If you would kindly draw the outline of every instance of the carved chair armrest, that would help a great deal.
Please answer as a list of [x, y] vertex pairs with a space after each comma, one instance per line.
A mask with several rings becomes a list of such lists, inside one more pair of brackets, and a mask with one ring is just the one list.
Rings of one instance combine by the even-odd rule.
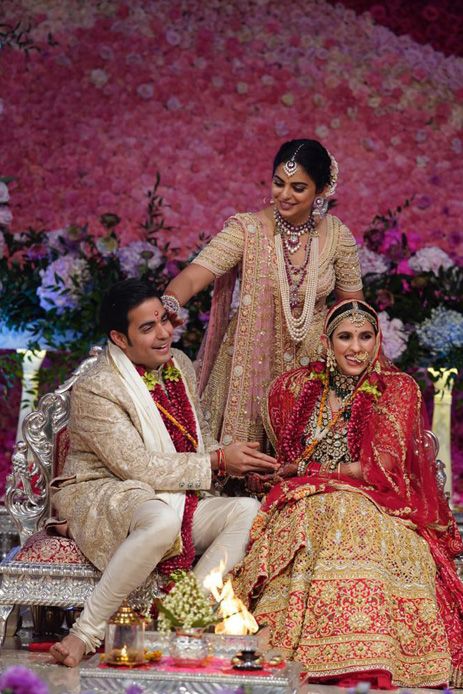
[[45, 513], [48, 507], [48, 480], [44, 470], [40, 468], [34, 457], [28, 455], [29, 447], [25, 442], [19, 441], [14, 448], [12, 456], [12, 472], [7, 476], [6, 485], [5, 506], [18, 529], [20, 537], [21, 544], [32, 534], [37, 530], [40, 519]]

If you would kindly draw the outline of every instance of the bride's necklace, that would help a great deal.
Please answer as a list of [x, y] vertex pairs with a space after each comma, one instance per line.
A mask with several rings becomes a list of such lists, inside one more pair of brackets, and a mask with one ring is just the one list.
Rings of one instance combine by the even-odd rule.
[[286, 251], [290, 254], [294, 254], [301, 246], [301, 237], [306, 233], [310, 235], [315, 230], [315, 222], [311, 214], [307, 221], [299, 225], [294, 225], [283, 218], [279, 211], [275, 208], [274, 212], [275, 220], [275, 225], [279, 234], [281, 234]]
[[329, 387], [342, 402], [352, 394], [359, 380], [359, 376], [351, 376], [344, 374], [337, 370], [333, 371], [335, 372], [329, 371]]
[[[288, 331], [293, 341], [297, 343], [302, 341], [306, 336], [313, 317], [318, 279], [318, 266], [319, 244], [318, 234], [312, 227], [307, 242], [306, 255], [303, 264], [299, 267], [293, 266], [287, 254], [285, 255], [282, 238], [284, 232], [280, 222], [281, 216], [275, 209], [275, 229], [274, 240], [277, 259], [277, 270], [283, 311]], [[301, 312], [297, 318], [293, 314], [293, 309], [299, 304], [298, 291], [307, 275], [306, 289]], [[301, 227], [292, 227], [299, 230]]]

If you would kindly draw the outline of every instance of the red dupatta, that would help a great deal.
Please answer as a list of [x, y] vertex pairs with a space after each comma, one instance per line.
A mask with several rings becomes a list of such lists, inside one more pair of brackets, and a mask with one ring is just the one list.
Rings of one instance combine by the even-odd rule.
[[[266, 513], [313, 493], [326, 493], [349, 488], [368, 497], [384, 512], [410, 525], [427, 541], [437, 567], [436, 590], [439, 607], [446, 626], [454, 669], [453, 684], [460, 687], [463, 683], [463, 585], [456, 573], [453, 558], [463, 552], [463, 543], [445, 497], [437, 483], [435, 461], [424, 432], [424, 411], [420, 389], [413, 379], [390, 364], [381, 351], [381, 333], [377, 334], [376, 356], [360, 379], [353, 396], [347, 434], [348, 446], [353, 460], [361, 463], [362, 479], [354, 479], [342, 473], [342, 466], [334, 473], [322, 471], [319, 464], [310, 458], [304, 476], [287, 479], [274, 487], [263, 502], [261, 510]], [[268, 395], [268, 416], [279, 459], [282, 464], [297, 462], [304, 453], [303, 431], [314, 409], [318, 408], [328, 374], [324, 363], [317, 362], [284, 374], [274, 381]]]

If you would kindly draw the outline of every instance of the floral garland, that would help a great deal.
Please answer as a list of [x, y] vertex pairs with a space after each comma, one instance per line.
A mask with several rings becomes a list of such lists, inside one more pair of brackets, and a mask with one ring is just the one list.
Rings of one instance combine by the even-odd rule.
[[[292, 417], [283, 436], [279, 452], [279, 458], [285, 462], [292, 463], [299, 460], [304, 452], [304, 431], [309, 415], [315, 408], [328, 383], [328, 376], [325, 362], [314, 362], [308, 375], [294, 409]], [[354, 392], [352, 402], [348, 430], [348, 445], [353, 460], [358, 460], [360, 455], [360, 446], [367, 423], [373, 411], [373, 404], [382, 394], [384, 387], [380, 374], [374, 371], [368, 374]]]
[[385, 386], [380, 375], [373, 370], [357, 389], [352, 405], [351, 412], [347, 434], [348, 446], [353, 461], [358, 461], [360, 457], [360, 447], [364, 432], [373, 410], [374, 403], [380, 398]]
[[324, 387], [327, 377], [325, 369], [325, 364], [322, 362], [316, 362], [311, 365], [312, 369], [308, 374], [307, 379], [302, 387], [302, 391], [295, 405], [291, 420], [288, 424], [282, 438], [278, 457], [284, 462], [293, 462], [299, 457], [303, 450], [304, 429], [307, 422], [307, 412], [312, 412], [315, 407]]
[[[154, 370], [150, 371], [141, 366], [136, 367], [137, 371], [143, 379], [160, 414], [177, 452], [196, 452], [198, 443], [198, 436], [193, 408], [188, 397], [181, 373], [171, 359], [165, 364], [160, 373]], [[193, 563], [195, 555], [195, 550], [192, 538], [192, 530], [193, 516], [198, 503], [197, 493], [193, 491], [187, 491], [181, 531], [183, 549], [182, 553], [158, 564], [157, 569], [161, 574], [168, 575], [178, 569], [190, 569]]]

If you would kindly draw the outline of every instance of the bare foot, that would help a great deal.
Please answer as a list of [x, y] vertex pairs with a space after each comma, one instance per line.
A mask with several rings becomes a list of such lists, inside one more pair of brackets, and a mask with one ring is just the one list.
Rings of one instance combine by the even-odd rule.
[[50, 653], [57, 662], [69, 667], [76, 667], [82, 659], [85, 653], [85, 644], [76, 636], [71, 633], [60, 642], [55, 643], [50, 649]]

